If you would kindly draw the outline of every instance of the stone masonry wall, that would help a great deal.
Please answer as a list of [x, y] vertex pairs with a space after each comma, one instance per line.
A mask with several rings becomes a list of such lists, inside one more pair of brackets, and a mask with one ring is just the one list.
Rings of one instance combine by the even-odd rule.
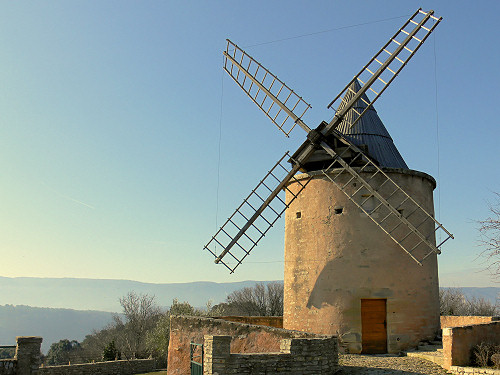
[[170, 320], [170, 338], [168, 352], [168, 367], [167, 371], [168, 375], [183, 375], [189, 373], [190, 365], [190, 347], [189, 345], [191, 341], [199, 344], [204, 343], [204, 335], [227, 335], [233, 337], [230, 348], [232, 353], [255, 353], [280, 352], [280, 340], [293, 337], [302, 338], [318, 338], [331, 337], [316, 334], [242, 323], [226, 321], [221, 319], [183, 316], [172, 316]]
[[216, 336], [206, 335], [205, 340], [204, 375], [249, 374], [266, 374], [270, 375], [277, 374], [305, 375], [312, 374], [333, 374], [338, 368], [338, 350], [336, 337], [322, 338], [285, 339], [281, 340], [279, 353], [239, 354], [230, 354], [231, 336]]
[[441, 316], [440, 319], [441, 328], [455, 327], [460, 326], [488, 323], [494, 321], [499, 321], [500, 317], [490, 316]]
[[113, 361], [85, 364], [40, 367], [40, 350], [42, 341], [42, 337], [17, 337], [16, 353], [14, 359], [0, 360], [0, 375], [89, 375], [93, 374], [108, 375], [114, 375], [116, 374], [125, 375], [149, 372], [155, 369], [155, 362], [153, 359]]
[[0, 360], [0, 375], [28, 375], [37, 374], [39, 363], [40, 365], [40, 350], [42, 339], [41, 337], [25, 336], [15, 337], [17, 342], [15, 355], [13, 359], [6, 359]]
[[17, 371], [17, 360], [13, 359], [3, 359], [1, 360], [0, 361], [0, 375], [15, 375]]
[[[312, 176], [307, 188], [294, 200], [285, 212], [284, 328], [317, 333], [339, 335], [350, 353], [362, 353], [370, 344], [366, 334], [363, 339], [363, 329], [361, 299], [385, 299], [387, 344], [385, 348], [388, 353], [396, 353], [418, 345], [421, 340], [432, 340], [439, 331], [439, 291], [437, 258], [435, 254], [428, 256], [420, 267], [385, 233], [321, 172], [316, 171], [295, 177], [304, 180]], [[433, 189], [436, 183], [431, 177], [421, 172], [388, 168], [383, 170], [432, 215], [433, 211]], [[332, 176], [350, 192], [357, 191], [366, 197], [363, 207], [370, 212], [376, 207], [376, 201], [353, 181], [350, 174], [333, 171]], [[408, 219], [424, 233], [429, 233], [429, 241], [434, 242], [434, 224], [428, 220], [424, 223], [422, 214], [414, 213]], [[390, 228], [398, 228], [394, 233], [405, 237], [403, 226], [397, 227], [399, 221], [394, 215], [389, 216], [385, 208], [380, 207], [375, 214], [380, 218], [388, 217], [384, 222]], [[361, 174], [366, 179], [373, 177], [372, 183], [379, 187], [382, 194], [392, 195], [394, 189], [388, 184], [382, 187], [384, 180], [381, 174], [374, 176], [366, 169]], [[418, 258], [423, 257], [429, 249], [425, 246], [417, 246], [413, 255]], [[404, 244], [412, 248], [418, 240], [416, 236], [410, 236]], [[301, 188], [298, 182], [292, 182], [288, 187], [293, 194]], [[404, 203], [399, 209], [408, 215], [413, 209]], [[293, 196], [287, 193], [287, 201]]]
[[214, 317], [217, 319], [222, 319], [228, 321], [238, 322], [243, 323], [279, 328], [283, 328], [283, 316], [221, 316], [219, 317]]
[[129, 375], [141, 373], [150, 372], [155, 369], [155, 363], [154, 359], [137, 359], [135, 360], [123, 360], [82, 364], [55, 366], [48, 366], [39, 368], [38, 375], [90, 375], [94, 374], [107, 375], [113, 375], [117, 374], [124, 375]]
[[471, 351], [474, 345], [485, 342], [500, 344], [500, 321], [494, 321], [494, 322], [456, 327], [443, 328], [443, 346], [444, 368], [449, 369], [453, 366], [466, 366], [470, 363]]

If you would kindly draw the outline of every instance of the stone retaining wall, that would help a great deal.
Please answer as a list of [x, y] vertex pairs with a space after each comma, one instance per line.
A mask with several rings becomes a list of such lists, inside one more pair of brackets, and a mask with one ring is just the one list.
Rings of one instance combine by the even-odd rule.
[[190, 365], [190, 342], [194, 342], [200, 344], [204, 343], [204, 335], [225, 335], [233, 337], [231, 344], [231, 353], [259, 353], [280, 352], [280, 340], [290, 338], [324, 338], [329, 336], [257, 325], [227, 321], [221, 319], [183, 316], [172, 316], [170, 320], [170, 338], [168, 352], [168, 367], [167, 371], [168, 375], [184, 375], [189, 373]]
[[334, 374], [338, 369], [338, 357], [337, 338], [333, 336], [328, 338], [321, 338], [285, 339], [281, 340], [279, 353], [235, 354], [230, 353], [231, 336], [216, 336], [206, 335], [204, 342], [205, 351], [203, 375], [250, 374], [265, 374], [272, 375], [276, 374], [307, 375]]
[[443, 328], [443, 348], [444, 368], [449, 369], [453, 366], [465, 366], [469, 365], [471, 356], [471, 351], [474, 346], [483, 342], [500, 344], [500, 321], [494, 321], [494, 322], [456, 327]]
[[500, 317], [488, 316], [441, 316], [440, 319], [441, 329], [446, 328], [460, 326], [479, 324], [488, 323], [494, 321], [499, 321]]
[[40, 375], [89, 375], [93, 374], [108, 375], [113, 375], [117, 374], [124, 375], [129, 375], [141, 373], [150, 372], [155, 369], [155, 363], [154, 359], [136, 359], [134, 360], [123, 360], [104, 362], [100, 362], [84, 364], [65, 365], [59, 366], [48, 366], [39, 368], [38, 373]]
[[481, 374], [492, 375], [500, 375], [500, 370], [492, 369], [488, 369], [473, 367], [468, 367], [452, 366], [451, 365], [450, 370], [453, 374], [460, 375], [477, 375]]

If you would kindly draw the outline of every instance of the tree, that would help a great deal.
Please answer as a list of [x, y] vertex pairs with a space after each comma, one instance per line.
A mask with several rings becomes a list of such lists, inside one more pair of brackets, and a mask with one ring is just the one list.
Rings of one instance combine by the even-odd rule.
[[102, 358], [103, 361], [112, 361], [121, 359], [120, 353], [116, 347], [115, 345], [115, 341], [113, 339], [104, 349], [103, 351]]
[[81, 345], [84, 353], [85, 360], [89, 362], [92, 361], [100, 361], [102, 358], [103, 351], [106, 346], [112, 341], [116, 342], [120, 340], [121, 336], [123, 336], [119, 329], [112, 323], [106, 327], [98, 331], [94, 331], [90, 334], [86, 336]]
[[121, 306], [122, 305], [124, 321], [120, 315], [114, 315], [114, 326], [121, 334], [118, 338], [124, 348], [120, 350], [130, 357], [137, 358], [148, 357], [145, 341], [147, 332], [154, 328], [161, 314], [161, 310], [155, 301], [155, 297], [147, 294], [138, 294], [132, 291], [125, 296], [119, 299]]
[[155, 327], [146, 334], [146, 345], [150, 353], [156, 358], [160, 365], [158, 366], [165, 367], [167, 362], [170, 331], [170, 317], [176, 315], [201, 316], [205, 316], [212, 315], [213, 309], [209, 301], [205, 310], [195, 308], [187, 302], [181, 302], [177, 299], [174, 299], [169, 309], [163, 314], [161, 316], [157, 322]]
[[500, 279], [500, 194], [495, 192], [496, 198], [495, 204], [489, 204], [490, 215], [487, 219], [479, 221], [480, 244], [483, 248], [481, 255], [484, 257], [487, 263], [487, 268], [491, 271], [494, 278]]
[[457, 288], [441, 288], [439, 293], [440, 301], [440, 315], [471, 316], [493, 316], [498, 314], [498, 308], [492, 303], [482, 298], [475, 298], [477, 297], [468, 298], [464, 295], [461, 289]]
[[115, 314], [113, 317], [113, 322], [103, 329], [94, 332], [86, 337], [82, 344], [87, 362], [93, 360], [98, 361], [102, 359], [104, 349], [114, 342], [115, 349], [125, 358], [147, 358], [150, 353], [146, 346], [146, 337], [147, 333], [154, 328], [161, 315], [161, 310], [155, 301], [155, 297], [147, 294], [138, 294], [132, 291], [119, 299], [123, 311], [121, 315]]
[[283, 303], [284, 287], [282, 282], [270, 282], [266, 284], [261, 282], [252, 287], [248, 287], [235, 291], [228, 295], [226, 302], [223, 306], [227, 315], [269, 316], [283, 316]]
[[51, 345], [46, 357], [45, 358], [45, 363], [48, 365], [56, 365], [67, 364], [72, 361], [75, 362], [79, 362], [81, 351], [81, 345], [75, 340], [70, 341], [67, 339], [63, 339], [58, 342]]
[[461, 290], [457, 288], [440, 288], [439, 292], [440, 306], [440, 315], [443, 316], [450, 315], [461, 316], [465, 315], [465, 297]]

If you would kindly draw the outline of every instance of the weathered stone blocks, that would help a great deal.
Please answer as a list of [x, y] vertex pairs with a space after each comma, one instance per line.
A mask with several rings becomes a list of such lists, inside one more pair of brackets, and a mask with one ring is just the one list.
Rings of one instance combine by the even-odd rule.
[[170, 335], [168, 359], [168, 375], [183, 375], [189, 372], [190, 341], [200, 344], [203, 343], [205, 335], [221, 336], [230, 336], [234, 339], [231, 340], [230, 349], [232, 353], [268, 353], [272, 352], [279, 353], [282, 344], [280, 340], [291, 338], [324, 338], [328, 336], [311, 333], [288, 330], [280, 328], [235, 322], [217, 318], [212, 318], [181, 316], [172, 316], [170, 320]]
[[230, 354], [230, 348], [231, 336], [216, 336], [206, 335], [204, 343], [205, 347], [204, 370], [204, 375], [249, 374], [299, 374], [303, 375], [314, 374], [334, 374], [338, 369], [338, 346], [336, 337], [304, 339], [293, 338], [281, 340], [279, 353], [239, 354]]

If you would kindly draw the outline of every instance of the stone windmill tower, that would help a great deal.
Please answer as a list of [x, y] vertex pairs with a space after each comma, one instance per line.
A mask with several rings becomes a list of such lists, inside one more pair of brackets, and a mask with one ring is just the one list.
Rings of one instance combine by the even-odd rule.
[[[207, 244], [205, 248], [232, 272], [236, 269], [279, 218], [285, 213], [285, 275], [284, 328], [328, 334], [340, 334], [351, 352], [395, 352], [418, 343], [421, 339], [432, 338], [439, 327], [439, 311], [437, 261], [440, 246], [452, 236], [434, 217], [432, 193], [436, 183], [430, 175], [408, 169], [374, 108], [373, 104], [420, 47], [441, 20], [433, 15], [433, 11], [425, 12], [419, 9], [378, 52], [328, 106], [336, 110], [331, 122], [323, 122], [315, 129], [309, 128], [301, 118], [311, 106], [264, 67], [229, 40], [225, 53], [225, 70], [286, 136], [297, 124], [307, 132], [307, 139], [293, 155], [286, 154], [282, 157]], [[437, 231], [445, 238], [438, 246], [435, 241]], [[375, 95], [370, 102], [367, 93]]]
[[[380, 222], [386, 214], [373, 195], [342, 169], [330, 169], [328, 176], [322, 172], [325, 165], [332, 162], [327, 154], [318, 152], [314, 161], [306, 166], [308, 173], [296, 176], [298, 181], [287, 185], [292, 192], [300, 188], [299, 182], [312, 178], [307, 187], [294, 201], [286, 211], [285, 238], [285, 277], [284, 328], [340, 335], [351, 352], [379, 353], [396, 352], [416, 344], [424, 338], [432, 339], [439, 328], [439, 292], [437, 254], [433, 252], [416, 267], [413, 259], [402, 252], [399, 244], [391, 239], [362, 209]], [[370, 107], [361, 120], [351, 127], [344, 120], [337, 129], [359, 147], [364, 147], [385, 173], [428, 212], [433, 214], [433, 191], [436, 186], [434, 179], [425, 173], [409, 170], [374, 108]], [[388, 217], [383, 223], [395, 233], [402, 228], [398, 219]], [[378, 178], [371, 169], [357, 170], [365, 180]], [[366, 96], [357, 102], [351, 111], [363, 111], [368, 101]], [[351, 194], [361, 187], [357, 194], [361, 208], [342, 191], [346, 190]], [[350, 94], [360, 89], [356, 81], [342, 103], [348, 102]], [[422, 233], [433, 233], [433, 223], [429, 219]], [[408, 207], [404, 204], [395, 206], [402, 215], [408, 214]], [[386, 180], [382, 178], [372, 183], [379, 188]], [[414, 237], [408, 247], [414, 247], [418, 241]], [[392, 187], [384, 193], [391, 195]], [[398, 238], [405, 237], [399, 232]]]

